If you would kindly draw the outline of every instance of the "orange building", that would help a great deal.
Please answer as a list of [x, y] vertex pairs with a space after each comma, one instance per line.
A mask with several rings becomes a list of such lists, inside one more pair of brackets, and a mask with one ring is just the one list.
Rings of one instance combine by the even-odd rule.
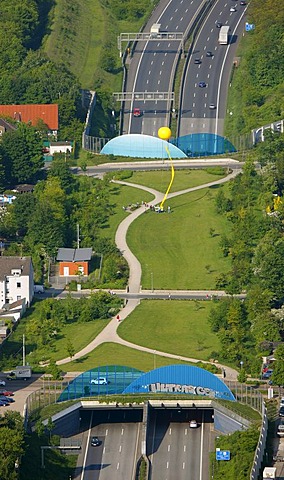
[[79, 275], [88, 276], [89, 272], [89, 262], [91, 258], [92, 254], [92, 248], [81, 248], [77, 249], [67, 248], [58, 248], [57, 261], [59, 261], [59, 275], [64, 277], [75, 276]]

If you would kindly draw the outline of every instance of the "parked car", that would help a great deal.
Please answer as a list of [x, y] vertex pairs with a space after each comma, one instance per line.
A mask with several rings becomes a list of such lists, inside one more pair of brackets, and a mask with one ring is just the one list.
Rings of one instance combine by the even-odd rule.
[[92, 384], [99, 385], [106, 385], [110, 382], [104, 377], [97, 377], [99, 378], [92, 379], [90, 383]]
[[283, 437], [284, 435], [284, 419], [281, 419], [279, 425], [278, 424], [277, 434], [279, 437]]
[[5, 380], [0, 380], [0, 386], [5, 386], [6, 384]]
[[284, 407], [284, 398], [283, 396], [280, 400], [280, 407]]
[[265, 379], [269, 379], [271, 376], [273, 372], [273, 371], [272, 369], [268, 369], [267, 371], [263, 373], [262, 378]]
[[279, 411], [279, 415], [280, 417], [284, 417], [284, 406], [283, 406], [281, 407], [280, 407]]
[[9, 391], [5, 389], [4, 390], [0, 390], [0, 395], [9, 396], [14, 396], [14, 393], [11, 391]]
[[197, 421], [193, 419], [194, 420], [190, 420], [189, 425], [190, 428], [197, 428], [198, 426], [198, 425]]
[[2, 395], [4, 396], [0, 396], [0, 401], [4, 401], [9, 403], [13, 403], [16, 401], [12, 398], [7, 396]]
[[3, 406], [8, 406], [11, 404], [6, 400], [0, 400], [0, 407]]
[[93, 436], [91, 439], [91, 446], [92, 446], [96, 447], [101, 445], [101, 442], [97, 436]]

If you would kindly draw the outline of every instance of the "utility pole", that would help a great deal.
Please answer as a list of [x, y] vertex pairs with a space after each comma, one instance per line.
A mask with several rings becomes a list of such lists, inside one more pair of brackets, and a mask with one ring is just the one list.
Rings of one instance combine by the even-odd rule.
[[79, 249], [80, 242], [79, 229], [79, 223], [77, 223], [77, 248]]
[[23, 365], [24, 367], [26, 363], [25, 354], [25, 335], [23, 335]]

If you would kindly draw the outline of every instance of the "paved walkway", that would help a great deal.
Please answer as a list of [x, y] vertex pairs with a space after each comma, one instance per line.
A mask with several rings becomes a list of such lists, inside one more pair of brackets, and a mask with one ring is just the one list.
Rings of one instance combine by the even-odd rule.
[[[201, 360], [171, 354], [152, 349], [128, 342], [120, 338], [117, 332], [119, 324], [115, 316], [98, 336], [84, 348], [75, 354], [72, 358], [68, 357], [61, 360], [57, 361], [57, 365], [62, 365], [68, 363], [72, 360], [78, 359], [86, 355], [100, 345], [107, 342], [118, 343], [127, 347], [153, 354], [189, 362], [196, 363]], [[132, 222], [145, 212], [145, 205], [134, 211], [121, 222], [116, 232], [115, 241], [117, 246], [128, 263], [129, 267], [129, 293], [139, 293], [141, 286], [141, 264], [128, 247], [126, 240], [126, 236], [128, 229]], [[221, 179], [199, 186], [172, 193], [168, 195], [169, 199], [183, 194], [221, 184], [230, 180], [241, 172], [236, 169], [229, 175]], [[138, 188], [153, 194], [155, 198], [147, 204], [153, 206], [160, 204], [165, 194], [158, 191], [144, 186], [122, 181], [114, 181], [117, 183]], [[122, 322], [140, 303], [140, 299], [129, 299], [127, 303], [119, 313]], [[233, 380], [237, 379], [238, 372], [232, 368], [214, 363], [215, 365], [226, 370], [226, 378]], [[205, 361], [201, 363], [211, 363]]]

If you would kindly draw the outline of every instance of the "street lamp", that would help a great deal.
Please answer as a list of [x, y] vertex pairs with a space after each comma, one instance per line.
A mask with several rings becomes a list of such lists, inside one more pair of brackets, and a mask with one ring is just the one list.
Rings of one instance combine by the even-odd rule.
[[240, 366], [242, 370], [243, 364], [245, 362], [242, 361], [240, 361]]

